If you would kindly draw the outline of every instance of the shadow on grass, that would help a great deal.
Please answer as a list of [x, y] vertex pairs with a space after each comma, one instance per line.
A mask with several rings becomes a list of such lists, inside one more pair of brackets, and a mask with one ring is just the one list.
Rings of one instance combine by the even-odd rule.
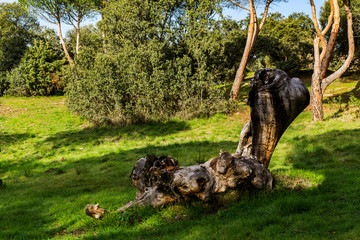
[[[360, 147], [358, 140], [360, 129], [341, 131], [331, 131], [320, 135], [304, 137], [295, 137], [288, 143], [292, 148], [287, 158], [293, 166], [293, 174], [300, 178], [309, 178], [314, 182], [319, 176], [320, 182], [317, 187], [294, 189], [283, 187], [277, 187], [272, 190], [261, 191], [254, 195], [229, 205], [210, 214], [208, 210], [196, 212], [196, 206], [194, 214], [179, 222], [176, 218], [158, 224], [154, 223], [155, 219], [161, 218], [159, 212], [155, 212], [141, 223], [124, 227], [109, 227], [105, 230], [99, 228], [96, 236], [88, 236], [83, 239], [113, 239], [125, 237], [129, 239], [255, 239], [326, 239], [330, 238], [343, 239], [351, 239], [358, 238], [360, 231], [358, 224], [360, 220], [360, 203], [359, 199], [360, 193], [360, 179], [359, 175], [360, 165]], [[312, 176], [307, 175], [310, 172]]]
[[7, 145], [11, 145], [18, 142], [26, 140], [26, 139], [35, 137], [35, 135], [33, 134], [24, 133], [20, 134], [1, 134], [0, 132], [0, 147], [6, 147]]
[[[342, 104], [348, 104], [351, 96], [355, 96], [356, 98], [360, 98], [360, 81], [359, 81], [357, 76], [358, 76], [360, 72], [346, 72], [342, 77], [341, 79], [337, 80], [338, 81], [342, 83], [351, 83], [355, 81], [356, 81], [356, 84], [354, 88], [349, 91], [341, 93], [342, 94], [334, 94], [330, 97], [328, 97], [323, 101], [330, 103], [335, 101], [335, 102], [339, 103], [340, 100]], [[326, 94], [329, 90], [328, 90], [324, 93]], [[341, 100], [338, 99], [341, 98]]]
[[[360, 219], [360, 191], [359, 162], [360, 148], [358, 141], [360, 129], [342, 131], [332, 131], [314, 136], [295, 137], [286, 143], [292, 148], [287, 158], [292, 167], [292, 174], [300, 178], [315, 178], [320, 175], [322, 179], [317, 187], [301, 189], [292, 189], [284, 187], [277, 187], [272, 190], [264, 190], [219, 209], [211, 209], [203, 204], [186, 206], [186, 213], [182, 219], [176, 215], [165, 217], [171, 206], [158, 210], [152, 210], [143, 216], [142, 220], [133, 224], [121, 225], [120, 216], [116, 215], [107, 222], [103, 220], [96, 222], [89, 219], [83, 212], [83, 207], [88, 203], [99, 203], [110, 211], [114, 210], [126, 202], [134, 199], [136, 189], [131, 186], [129, 175], [137, 159], [151, 153], [158, 155], [167, 154], [178, 159], [180, 165], [194, 164], [198, 155], [201, 162], [217, 155], [219, 149], [236, 149], [237, 142], [225, 141], [212, 143], [207, 141], [196, 141], [188, 143], [163, 146], [150, 146], [134, 150], [118, 152], [95, 158], [85, 158], [76, 162], [67, 162], [63, 167], [65, 174], [52, 173], [39, 175], [36, 180], [17, 187], [16, 191], [11, 191], [12, 185], [0, 192], [8, 201], [6, 210], [0, 209], [0, 222], [7, 221], [5, 229], [0, 226], [2, 237], [15, 237], [29, 230], [28, 238], [47, 235], [54, 236], [61, 234], [71, 235], [80, 232], [83, 239], [248, 239], [324, 239], [329, 238], [352, 239], [360, 234], [358, 223]], [[29, 203], [25, 208], [10, 200], [24, 195]], [[34, 223], [27, 220], [16, 221], [14, 215], [23, 216], [27, 219], [33, 214], [36, 220]], [[30, 231], [38, 224], [45, 226], [36, 232]], [[45, 207], [40, 209], [32, 207], [45, 202]], [[81, 226], [74, 229], [73, 224], [82, 220]], [[79, 166], [84, 167], [88, 171], [74, 171]], [[62, 218], [63, 223], [59, 226], [53, 225]], [[63, 228], [73, 228], [66, 233]], [[91, 236], [92, 231], [96, 231], [96, 236]], [[314, 176], [305, 176], [310, 172]]]
[[[19, 172], [19, 180], [0, 188], [1, 201], [0, 206], [7, 206], [0, 208], [0, 222], [6, 222], [6, 225], [0, 225], [0, 238], [6, 239], [19, 237], [30, 239], [67, 234], [72, 234], [70, 230], [64, 231], [80, 221], [84, 221], [86, 227], [90, 221], [83, 211], [86, 204], [99, 202], [108, 210], [114, 210], [129, 201], [134, 199], [136, 190], [131, 184], [129, 176], [136, 161], [147, 154], [152, 153], [158, 155], [167, 154], [175, 157], [181, 165], [187, 165], [194, 164], [194, 161], [203, 162], [216, 155], [220, 149], [235, 149], [237, 142], [226, 141], [211, 143], [207, 141], [195, 141], [186, 143], [158, 147], [153, 145], [133, 150], [116, 152], [98, 157], [86, 158], [73, 162], [63, 162], [53, 163], [53, 171], [44, 172], [44, 168], [49, 167], [38, 163], [34, 165], [28, 164], [33, 167], [31, 175], [26, 176]], [[82, 233], [82, 230], [74, 230], [74, 232]], [[19, 167], [15, 168], [11, 171], [18, 171]]]
[[[357, 119], [360, 115], [359, 116], [360, 98], [360, 90], [355, 90], [355, 87], [354, 89], [348, 92], [343, 92], [345, 93], [335, 95], [326, 99], [325, 101], [329, 104], [334, 104], [330, 107], [332, 108], [335, 104], [337, 110], [331, 115], [324, 119], [328, 119], [335, 118], [342, 116], [343, 113], [352, 112], [352, 116], [353, 114]], [[350, 98], [353, 96], [358, 100], [355, 100], [355, 101]]]
[[[325, 193], [336, 192], [341, 192], [352, 195], [354, 190], [360, 193], [360, 188], [356, 187], [360, 185], [359, 171], [360, 169], [360, 147], [359, 143], [360, 129], [354, 129], [356, 130], [332, 131], [311, 137], [299, 138], [292, 139], [293, 148], [292, 153], [288, 156], [295, 169], [308, 170], [324, 175], [325, 179], [319, 187], [319, 190]], [[360, 203], [357, 202], [356, 206], [360, 207]]]
[[156, 123], [140, 125], [136, 125], [121, 127], [114, 127], [116, 126], [109, 127], [105, 126], [101, 127], [86, 128], [81, 130], [69, 131], [61, 132], [57, 133], [53, 136], [47, 138], [39, 144], [45, 144], [49, 142], [53, 143], [56, 148], [60, 148], [64, 146], [68, 146], [76, 144], [88, 143], [99, 144], [105, 139], [111, 141], [115, 142], [121, 140], [122, 138], [131, 139], [146, 137], [151, 137], [164, 136], [175, 133], [181, 131], [185, 131], [190, 129], [190, 126], [184, 121], [169, 121], [165, 123]]

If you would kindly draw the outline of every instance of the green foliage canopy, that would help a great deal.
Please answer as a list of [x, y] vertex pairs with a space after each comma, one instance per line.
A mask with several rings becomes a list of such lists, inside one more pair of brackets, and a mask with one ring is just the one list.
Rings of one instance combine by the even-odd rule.
[[40, 27], [35, 17], [26, 11], [16, 3], [0, 3], [0, 97], [8, 87], [8, 82], [6, 78], [6, 73], [18, 65], [27, 48], [27, 45], [30, 44], [34, 37], [36, 30]]
[[263, 62], [262, 66], [257, 67], [272, 67], [279, 68], [287, 72], [293, 73], [302, 68], [307, 68], [311, 66], [313, 49], [312, 42], [313, 44], [313, 23], [310, 17], [302, 13], [294, 13], [285, 18], [284, 16], [279, 13], [271, 13], [269, 16], [265, 25], [260, 34], [254, 53], [257, 57], [257, 61]]
[[26, 50], [27, 46], [32, 40], [34, 38], [35, 32], [39, 27], [39, 25], [35, 17], [27, 12], [21, 7], [15, 3], [0, 3], [0, 71], [8, 71], [18, 64], [21, 58]]

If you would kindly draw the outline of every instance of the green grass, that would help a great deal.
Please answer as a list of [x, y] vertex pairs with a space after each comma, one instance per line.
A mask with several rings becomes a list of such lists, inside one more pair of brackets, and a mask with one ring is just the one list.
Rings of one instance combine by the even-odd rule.
[[[311, 111], [304, 111], [288, 129], [280, 141], [272, 158], [269, 169], [278, 182], [273, 190], [240, 193], [232, 192], [220, 197], [217, 202], [203, 203], [195, 201], [186, 205], [175, 205], [157, 209], [150, 208], [136, 209], [120, 214], [111, 213], [101, 220], [94, 220], [85, 215], [84, 206], [97, 203], [111, 212], [134, 198], [136, 190], [131, 184], [129, 175], [137, 159], [149, 153], [158, 155], [167, 154], [177, 159], [180, 165], [189, 165], [207, 160], [217, 155], [221, 148], [232, 153], [236, 148], [240, 131], [248, 119], [248, 109], [240, 105], [240, 112], [229, 115], [217, 115], [208, 119], [180, 120], [119, 128], [115, 127], [94, 127], [84, 120], [66, 110], [63, 97], [39, 98], [13, 98], [1, 97], [0, 102], [0, 177], [3, 181], [0, 191], [0, 239], [149, 239], [360, 239], [360, 147], [359, 143], [360, 121], [353, 113], [353, 107], [344, 101], [341, 107], [337, 102], [325, 100], [326, 122], [311, 123]], [[330, 89], [334, 97], [353, 95], [357, 96], [356, 81], [345, 79], [337, 82], [338, 88]]]

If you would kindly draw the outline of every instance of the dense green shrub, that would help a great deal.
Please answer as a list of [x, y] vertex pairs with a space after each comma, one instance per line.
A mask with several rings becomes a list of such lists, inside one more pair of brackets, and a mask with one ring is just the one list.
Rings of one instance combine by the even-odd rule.
[[18, 67], [14, 68], [8, 75], [9, 87], [7, 94], [19, 96], [39, 96], [50, 95], [62, 90], [64, 86], [57, 73], [66, 62], [61, 53], [49, 47], [48, 43], [41, 40], [37, 41], [35, 40], [33, 45], [27, 50]]
[[5, 94], [9, 95], [18, 96], [31, 96], [31, 95], [26, 86], [26, 81], [24, 77], [25, 75], [23, 74], [25, 69], [24, 69], [22, 64], [20, 64], [20, 65], [12, 70], [6, 77], [9, 84], [8, 83], [9, 86], [5, 93]]
[[[77, 65], [70, 69], [71, 73], [68, 77], [67, 98], [67, 106], [84, 117], [96, 123], [108, 123], [125, 124], [155, 120], [166, 120], [175, 116], [186, 118], [227, 110], [223, 89], [214, 87], [217, 82], [201, 80], [191, 75], [191, 60], [187, 56], [163, 63], [158, 61], [155, 51], [138, 48], [128, 52], [124, 51], [115, 56], [109, 53], [97, 55], [92, 68], [84, 71]], [[147, 71], [140, 71], [147, 68], [152, 69]]]
[[112, 1], [104, 15], [107, 29], [107, 43], [105, 50], [82, 45], [80, 53], [76, 58], [76, 65], [67, 72], [67, 106], [72, 110], [92, 121], [98, 123], [110, 122], [120, 124], [125, 124], [155, 120], [166, 120], [173, 117], [187, 118], [208, 115], [229, 110], [225, 89], [217, 86], [222, 85], [234, 77], [235, 67], [234, 62], [239, 61], [241, 57], [228, 49], [235, 49], [234, 44], [238, 44], [238, 38], [229, 33], [239, 26], [232, 21], [213, 19], [219, 8], [213, 1], [191, 1], [177, 5], [176, 1], [128, 1]]

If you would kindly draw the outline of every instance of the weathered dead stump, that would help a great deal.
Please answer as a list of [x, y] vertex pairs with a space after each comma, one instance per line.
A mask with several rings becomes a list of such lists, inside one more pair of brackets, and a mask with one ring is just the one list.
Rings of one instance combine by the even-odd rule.
[[154, 156], [149, 156], [139, 159], [132, 172], [131, 177], [133, 183], [138, 189], [136, 200], [128, 203], [117, 211], [122, 211], [133, 206], [139, 206], [150, 205], [157, 207], [164, 205], [171, 202], [194, 199], [195, 198], [205, 201], [210, 200], [215, 194], [224, 192], [229, 189], [233, 189], [243, 184], [250, 185], [256, 188], [272, 187], [273, 178], [263, 164], [246, 157], [237, 157], [225, 152], [221, 152], [219, 156], [210, 160], [205, 163], [186, 167], [179, 167], [173, 158], [164, 156], [157, 158]]
[[251, 119], [244, 127], [240, 135], [240, 139], [236, 154], [254, 159], [268, 167], [270, 159], [281, 136], [293, 120], [309, 105], [310, 95], [308, 90], [299, 78], [289, 78], [284, 71], [276, 69], [263, 69], [256, 72], [253, 80], [251, 81], [252, 89], [249, 94], [248, 103], [251, 109]]
[[252, 88], [249, 94], [248, 103], [251, 108], [251, 119], [242, 130], [238, 147], [234, 155], [221, 151], [218, 157], [211, 159], [205, 163], [186, 167], [179, 166], [176, 160], [169, 156], [157, 157], [150, 155], [138, 160], [130, 176], [134, 185], [138, 190], [135, 200], [130, 202], [117, 210], [123, 211], [131, 207], [149, 205], [156, 207], [162, 206], [170, 202], [185, 201], [196, 198], [207, 202], [216, 194], [225, 192], [230, 189], [235, 189], [245, 185], [252, 188], [272, 188], [273, 179], [267, 168], [273, 152], [281, 136], [293, 120], [308, 106], [310, 97], [307, 89], [298, 77], [290, 79], [284, 71], [273, 69], [264, 69], [256, 72], [254, 78], [251, 82]]

